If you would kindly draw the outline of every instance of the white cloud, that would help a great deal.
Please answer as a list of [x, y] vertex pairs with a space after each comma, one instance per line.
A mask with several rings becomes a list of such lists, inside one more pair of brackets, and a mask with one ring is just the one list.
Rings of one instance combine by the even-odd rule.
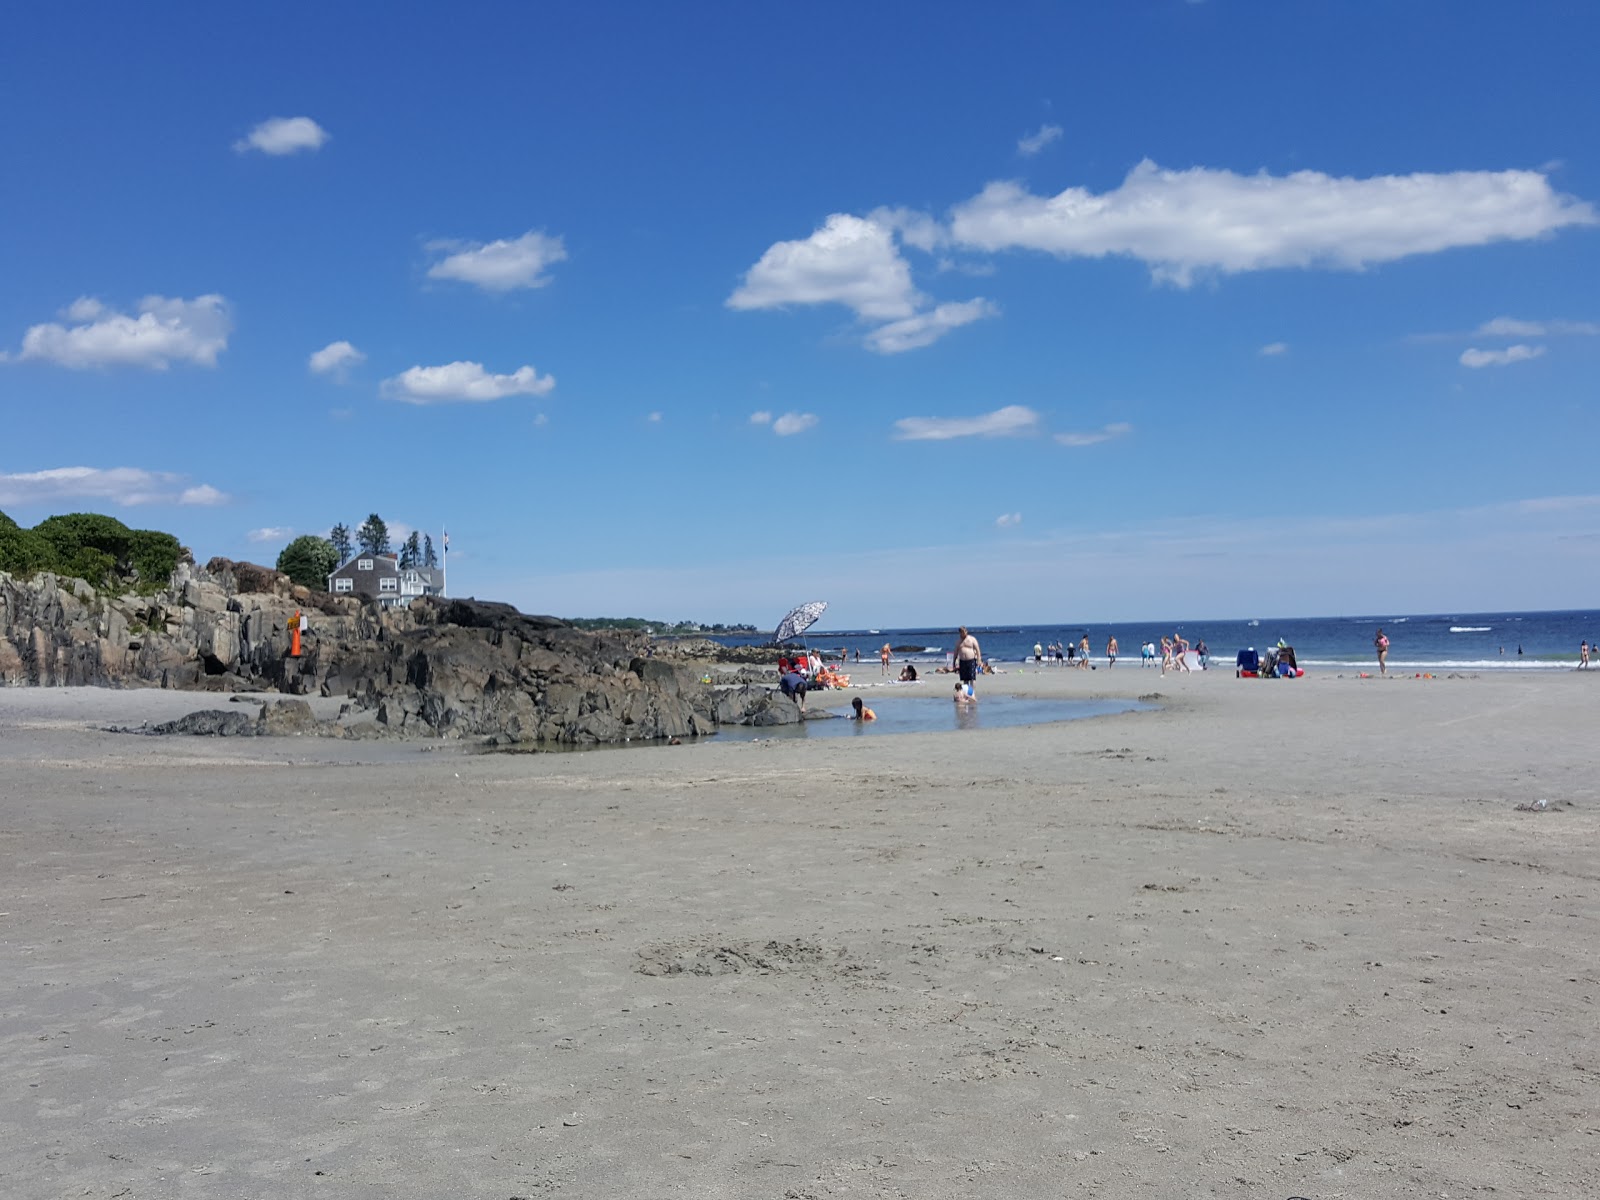
[[659, 411], [652, 411], [647, 416], [647, 422], [659, 424], [663, 421], [663, 414]]
[[818, 418], [815, 414], [805, 413], [787, 412], [775, 419], [772, 424], [773, 432], [779, 436], [789, 436], [803, 432], [815, 426], [818, 422]]
[[233, 147], [236, 152], [244, 153], [254, 150], [274, 156], [286, 155], [302, 151], [315, 151], [329, 140], [329, 134], [309, 117], [271, 118], [257, 125], [246, 137], [235, 142]]
[[183, 489], [176, 503], [187, 506], [217, 506], [227, 503], [231, 497], [208, 484], [204, 484]]
[[1019, 139], [1017, 146], [1018, 153], [1026, 157], [1032, 157], [1062, 136], [1062, 127], [1046, 123], [1035, 133]]
[[867, 220], [876, 225], [891, 230], [898, 235], [902, 243], [930, 253], [948, 240], [948, 233], [938, 221], [926, 212], [900, 207], [881, 206], [868, 214]]
[[518, 395], [542, 396], [550, 392], [556, 384], [552, 376], [539, 376], [532, 366], [523, 366], [510, 374], [491, 374], [478, 362], [458, 361], [444, 365], [429, 367], [415, 366], [386, 381], [382, 391], [391, 398], [416, 405], [452, 402], [488, 402]]
[[1204, 167], [1170, 172], [1145, 159], [1131, 171], [1118, 189], [1099, 194], [1073, 187], [1053, 196], [1036, 196], [1014, 182], [996, 182], [952, 211], [951, 233], [956, 243], [985, 250], [1034, 249], [1062, 257], [1128, 255], [1147, 262], [1156, 278], [1187, 287], [1199, 271], [1230, 273], [1272, 268], [1325, 266], [1351, 269], [1445, 249], [1542, 236], [1568, 226], [1600, 223], [1593, 205], [1552, 190], [1544, 174], [1519, 170], [1343, 178], [1306, 170], [1285, 176], [1239, 174]]
[[1094, 445], [1125, 436], [1132, 432], [1132, 425], [1124, 422], [1107, 424], [1097, 431], [1079, 432], [1065, 432], [1056, 434], [1055, 439], [1059, 444], [1075, 447], [1082, 447]]
[[1562, 335], [1600, 335], [1600, 323], [1568, 320], [1532, 321], [1508, 317], [1499, 317], [1486, 322], [1475, 331], [1478, 336], [1505, 337], [1538, 337]]
[[1262, 356], [1280, 356], [1288, 352], [1289, 347], [1287, 343], [1283, 342], [1274, 342], [1262, 346], [1257, 353]]
[[1002, 514], [996, 518], [995, 524], [999, 528], [1008, 528], [1019, 526], [1022, 522], [1022, 514], [1018, 512]]
[[740, 310], [777, 308], [792, 304], [838, 303], [850, 308], [864, 319], [879, 321], [897, 320], [913, 315], [922, 299], [913, 285], [909, 267], [899, 253], [889, 225], [837, 212], [807, 239], [774, 243], [747, 272], [743, 283], [727, 300], [728, 307]]
[[210, 485], [185, 486], [185, 476], [128, 467], [104, 469], [78, 466], [49, 469], [32, 473], [0, 474], [0, 505], [42, 505], [83, 500], [105, 501], [129, 507], [152, 504], [211, 506], [226, 503], [230, 497]]
[[365, 361], [367, 356], [348, 341], [341, 340], [333, 342], [309, 356], [308, 367], [314, 374], [341, 374], [350, 368]]
[[987, 299], [977, 298], [967, 302], [942, 304], [933, 309], [880, 326], [865, 335], [865, 345], [879, 354], [895, 354], [929, 345], [952, 330], [980, 319], [998, 314], [999, 308]]
[[765, 410], [761, 410], [752, 413], [749, 418], [750, 423], [754, 425], [767, 425], [771, 423], [773, 419], [773, 414], [769, 411]]
[[251, 543], [273, 543], [286, 542], [294, 535], [293, 527], [264, 527], [249, 531], [246, 536]]
[[1033, 435], [1038, 429], [1039, 416], [1035, 411], [1025, 406], [1009, 405], [990, 413], [972, 417], [942, 418], [909, 417], [896, 420], [894, 437], [898, 440], [946, 440], [968, 437], [1008, 437]]
[[567, 255], [562, 238], [549, 236], [539, 231], [530, 231], [515, 239], [480, 243], [452, 241], [436, 241], [427, 245], [430, 251], [449, 251], [448, 256], [432, 265], [427, 272], [430, 278], [463, 281], [494, 292], [543, 287], [552, 281], [545, 271], [551, 264], [565, 260]]
[[226, 348], [232, 325], [228, 304], [221, 295], [211, 294], [188, 300], [151, 295], [138, 302], [138, 316], [115, 312], [93, 298], [83, 297], [70, 304], [61, 314], [72, 324], [49, 323], [32, 326], [25, 333], [17, 360], [43, 360], [74, 369], [116, 366], [138, 366], [162, 371], [176, 360], [214, 367], [219, 353]]
[[1540, 357], [1547, 351], [1544, 346], [1531, 346], [1524, 344], [1514, 344], [1503, 349], [1495, 350], [1484, 350], [1469, 348], [1460, 355], [1459, 362], [1464, 366], [1475, 369], [1491, 366], [1503, 366]]

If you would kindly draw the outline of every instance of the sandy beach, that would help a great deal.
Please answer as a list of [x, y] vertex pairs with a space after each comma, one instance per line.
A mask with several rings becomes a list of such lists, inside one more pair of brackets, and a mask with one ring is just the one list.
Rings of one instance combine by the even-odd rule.
[[[102, 728], [227, 705], [208, 695], [74, 690], [0, 690], [0, 831], [7, 865], [0, 930], [0, 1194], [21, 1197], [773, 1197], [1575, 1197], [1600, 1191], [1600, 774], [1593, 743], [1600, 679], [1581, 674], [1237, 682], [1230, 670], [1167, 677], [1125, 661], [1114, 670], [1017, 669], [983, 682], [984, 695], [1161, 698], [1155, 711], [1020, 728], [494, 756], [423, 743], [135, 737]], [[874, 708], [949, 693], [945, 676], [917, 688], [863, 687]]]

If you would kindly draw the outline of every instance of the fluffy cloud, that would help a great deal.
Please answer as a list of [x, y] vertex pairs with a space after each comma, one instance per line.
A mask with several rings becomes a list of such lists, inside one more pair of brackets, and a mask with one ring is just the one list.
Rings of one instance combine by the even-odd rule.
[[252, 544], [287, 542], [294, 534], [292, 527], [265, 527], [249, 531], [246, 536]]
[[1547, 349], [1543, 346], [1531, 346], [1524, 344], [1514, 344], [1503, 349], [1495, 350], [1484, 350], [1469, 348], [1460, 355], [1459, 362], [1464, 366], [1475, 369], [1491, 366], [1504, 366], [1541, 357]]
[[898, 440], [948, 440], [967, 437], [1002, 437], [1027, 436], [1037, 432], [1039, 417], [1035, 411], [1025, 406], [1009, 405], [990, 413], [973, 417], [951, 418], [909, 417], [896, 420], [894, 437]]
[[781, 308], [793, 304], [838, 303], [852, 310], [861, 320], [878, 326], [865, 335], [865, 345], [879, 353], [892, 354], [929, 345], [951, 330], [998, 311], [983, 298], [928, 309], [929, 300], [913, 284], [910, 267], [900, 252], [895, 237], [930, 250], [942, 235], [932, 218], [908, 210], [878, 209], [867, 218], [836, 212], [807, 239], [774, 243], [764, 254], [725, 303], [736, 310]]
[[230, 497], [208, 484], [186, 486], [184, 475], [127, 467], [104, 469], [79, 466], [58, 468], [23, 474], [0, 474], [0, 505], [44, 505], [85, 500], [108, 502], [128, 507], [153, 504], [211, 506], [226, 503]]
[[1258, 354], [1262, 356], [1280, 356], [1286, 353], [1289, 348], [1287, 343], [1281, 342], [1275, 342], [1264, 345], [1259, 349]]
[[818, 418], [815, 414], [805, 413], [788, 412], [776, 418], [772, 423], [773, 432], [779, 436], [789, 436], [803, 432], [815, 426], [818, 422]]
[[950, 331], [980, 319], [998, 314], [999, 308], [988, 300], [978, 298], [967, 302], [942, 304], [931, 310], [883, 325], [866, 334], [866, 346], [879, 354], [895, 354], [929, 345]]
[[899, 253], [890, 226], [876, 221], [840, 213], [829, 216], [823, 226], [806, 239], [774, 243], [746, 274], [743, 284], [728, 298], [727, 306], [739, 310], [778, 308], [793, 304], [838, 303], [850, 308], [864, 319], [884, 321], [910, 317], [922, 301], [912, 282], [909, 266]]
[[1094, 445], [1125, 436], [1132, 432], [1132, 425], [1124, 422], [1108, 424], [1097, 431], [1079, 432], [1065, 432], [1056, 434], [1055, 439], [1059, 444], [1075, 447], [1081, 447]]
[[1204, 270], [1228, 273], [1274, 268], [1323, 266], [1351, 269], [1450, 248], [1537, 237], [1568, 226], [1596, 224], [1600, 217], [1592, 205], [1552, 190], [1545, 175], [1532, 171], [1426, 173], [1356, 179], [1303, 171], [1284, 176], [1244, 175], [1213, 169], [1165, 170], [1147, 160], [1135, 167], [1117, 189], [1099, 194], [1073, 187], [1053, 196], [1036, 196], [1014, 182], [996, 182], [953, 210], [949, 231], [957, 244], [986, 250], [1033, 249], [1062, 257], [1127, 255], [1148, 263], [1157, 278], [1185, 287]]
[[448, 252], [446, 256], [428, 269], [429, 278], [455, 280], [472, 284], [489, 291], [501, 292], [522, 288], [542, 287], [551, 282], [545, 268], [568, 257], [562, 239], [531, 231], [515, 239], [480, 243], [441, 241], [430, 243], [428, 249], [433, 252]]
[[176, 360], [214, 367], [219, 353], [224, 350], [233, 325], [227, 302], [221, 295], [210, 294], [188, 300], [151, 295], [138, 302], [137, 316], [113, 311], [96, 299], [85, 297], [72, 302], [61, 314], [71, 324], [49, 323], [31, 326], [24, 335], [18, 360], [38, 359], [75, 369], [116, 366], [138, 366], [162, 371]]
[[308, 367], [314, 374], [341, 374], [348, 369], [365, 361], [366, 355], [353, 346], [350, 342], [341, 340], [333, 342], [309, 356]]
[[751, 424], [760, 426], [772, 424], [773, 414], [767, 410], [759, 410], [750, 415], [749, 420]]
[[1045, 124], [1035, 133], [1019, 139], [1017, 146], [1018, 153], [1026, 157], [1032, 157], [1062, 136], [1062, 127], [1055, 125]]
[[1478, 336], [1503, 337], [1538, 337], [1564, 335], [1600, 335], [1600, 323], [1568, 320], [1533, 321], [1507, 317], [1499, 317], [1486, 322], [1475, 331]]
[[245, 153], [253, 150], [276, 156], [286, 155], [302, 151], [315, 151], [325, 144], [330, 135], [310, 117], [272, 118], [257, 125], [246, 137], [235, 142], [233, 147], [236, 152]]
[[996, 518], [995, 524], [999, 528], [1009, 528], [1017, 526], [1022, 523], [1022, 514], [1018, 512], [1002, 514]]
[[458, 361], [444, 365], [429, 367], [415, 366], [386, 381], [382, 390], [391, 398], [418, 405], [452, 402], [487, 402], [519, 395], [541, 396], [549, 393], [556, 384], [552, 376], [539, 376], [532, 366], [524, 366], [509, 374], [491, 374], [478, 362]]

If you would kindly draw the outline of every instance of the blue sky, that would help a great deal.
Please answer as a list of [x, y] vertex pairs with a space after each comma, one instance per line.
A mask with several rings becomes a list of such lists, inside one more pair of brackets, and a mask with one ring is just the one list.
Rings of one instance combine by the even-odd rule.
[[86, 508], [177, 533], [197, 553], [271, 562], [289, 537], [379, 512], [395, 527], [451, 531], [451, 591], [508, 600], [529, 611], [772, 623], [799, 600], [830, 599], [827, 627], [1594, 606], [1599, 583], [1600, 95], [1591, 78], [1600, 12], [1591, 2], [1355, 4], [1131, 0], [1121, 3], [804, 5], [278, 5], [260, 15], [208, 5], [16, 10], [0, 50], [0, 353], [0, 507], [23, 523]]

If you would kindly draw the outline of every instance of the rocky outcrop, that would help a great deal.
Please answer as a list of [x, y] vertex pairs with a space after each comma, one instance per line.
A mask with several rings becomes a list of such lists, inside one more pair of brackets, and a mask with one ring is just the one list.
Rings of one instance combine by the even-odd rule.
[[[347, 697], [385, 732], [444, 737], [496, 737], [498, 741], [596, 743], [700, 736], [729, 723], [776, 724], [798, 719], [791, 703], [764, 686], [712, 687], [681, 662], [652, 656], [642, 635], [584, 632], [554, 618], [525, 615], [505, 604], [423, 597], [406, 609], [383, 610], [350, 598], [314, 593], [263, 567], [214, 558], [202, 568], [180, 565], [166, 590], [151, 596], [97, 593], [85, 583], [44, 574], [25, 582], [0, 573], [0, 685], [142, 686]], [[244, 722], [195, 714], [195, 728], [163, 731], [242, 734]], [[290, 620], [298, 611], [307, 624], [299, 657], [290, 657]], [[276, 713], [256, 719], [258, 732], [298, 732]]]
[[356, 601], [314, 593], [267, 569], [218, 558], [199, 569], [185, 562], [173, 574], [166, 590], [152, 594], [97, 592], [84, 582], [44, 573], [25, 581], [0, 573], [0, 685], [159, 687], [204, 690], [303, 690], [304, 665], [287, 659], [290, 646], [289, 620], [298, 609], [310, 617], [311, 630], [337, 638], [366, 636], [376, 618]]

